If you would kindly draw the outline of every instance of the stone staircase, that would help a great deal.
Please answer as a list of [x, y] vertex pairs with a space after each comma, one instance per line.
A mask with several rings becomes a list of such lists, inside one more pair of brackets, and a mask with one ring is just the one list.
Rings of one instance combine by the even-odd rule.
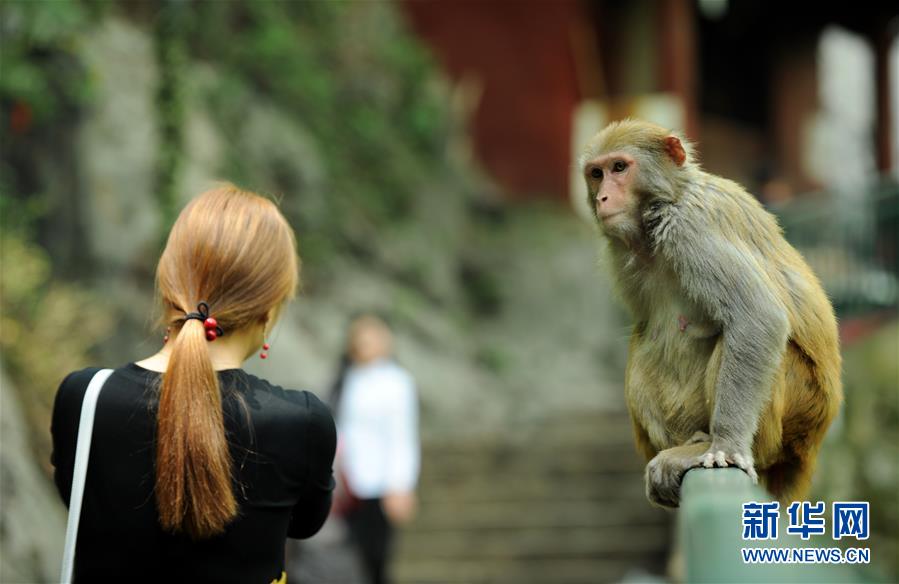
[[649, 573], [662, 574], [669, 543], [669, 513], [650, 507], [643, 494], [643, 464], [634, 450], [628, 418], [625, 413], [579, 414], [516, 428], [514, 432], [451, 442], [426, 442], [423, 446], [423, 464], [419, 491], [420, 507], [417, 519], [400, 534], [393, 576], [397, 583], [597, 583], [639, 579]]

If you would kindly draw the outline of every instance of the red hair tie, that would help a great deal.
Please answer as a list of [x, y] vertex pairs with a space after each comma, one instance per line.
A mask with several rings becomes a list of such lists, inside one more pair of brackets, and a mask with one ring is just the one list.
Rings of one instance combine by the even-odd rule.
[[206, 337], [208, 341], [213, 341], [224, 335], [224, 331], [218, 324], [215, 318], [209, 316], [209, 305], [204, 301], [200, 301], [197, 306], [197, 312], [188, 313], [184, 318], [185, 322], [193, 319], [200, 320], [204, 325]]

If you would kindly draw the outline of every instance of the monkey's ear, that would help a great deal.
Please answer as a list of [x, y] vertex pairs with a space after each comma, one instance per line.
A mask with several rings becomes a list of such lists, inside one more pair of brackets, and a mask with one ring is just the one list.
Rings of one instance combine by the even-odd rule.
[[682, 166], [686, 160], [686, 152], [680, 140], [674, 136], [669, 136], [664, 139], [664, 144], [666, 151], [673, 162], [678, 166]]

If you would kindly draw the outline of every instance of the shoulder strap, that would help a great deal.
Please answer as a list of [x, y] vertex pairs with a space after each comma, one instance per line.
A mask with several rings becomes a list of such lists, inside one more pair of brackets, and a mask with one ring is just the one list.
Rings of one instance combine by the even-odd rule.
[[60, 581], [65, 584], [72, 582], [75, 549], [89, 457], [96, 406], [99, 394], [108, 377], [113, 373], [113, 369], [100, 369], [92, 378], [84, 395], [79, 423], [70, 497], [66, 536]]

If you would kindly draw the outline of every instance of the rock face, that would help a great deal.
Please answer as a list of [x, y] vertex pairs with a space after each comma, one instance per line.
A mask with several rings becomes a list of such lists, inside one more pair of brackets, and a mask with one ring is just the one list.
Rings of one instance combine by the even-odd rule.
[[135, 259], [156, 242], [160, 218], [153, 192], [159, 139], [154, 101], [158, 75], [152, 40], [148, 34], [123, 20], [110, 18], [103, 20], [92, 34], [85, 36], [81, 50], [83, 60], [93, 81], [94, 94], [90, 109], [80, 130], [80, 161], [87, 200], [84, 219], [90, 224], [86, 232], [93, 257], [105, 265], [128, 269]]
[[33, 450], [16, 391], [0, 365], [0, 486], [0, 581], [8, 583], [54, 582], [58, 577], [65, 534], [66, 511], [55, 489], [33, 459]]
[[[429, 301], [414, 289], [358, 264], [336, 265], [332, 284], [317, 293], [299, 297], [283, 317], [271, 337], [272, 349], [268, 360], [250, 359], [247, 370], [288, 387], [304, 387], [322, 395], [330, 386], [350, 315], [361, 310], [374, 310], [393, 315], [410, 315], [394, 321], [398, 358], [416, 379], [422, 410], [422, 434], [426, 436], [458, 436], [582, 411], [618, 411], [624, 407], [621, 381], [628, 329], [596, 262], [595, 235], [571, 217], [521, 220], [523, 224], [505, 228], [485, 258], [503, 306], [498, 315], [468, 319]], [[534, 247], [527, 256], [515, 251], [530, 244]], [[464, 300], [450, 296], [449, 302], [461, 304]]]
[[[357, 237], [371, 247], [372, 262], [338, 255], [323, 265], [305, 264], [303, 278], [311, 291], [292, 306], [273, 333], [271, 359], [247, 364], [251, 371], [288, 387], [302, 387], [325, 395], [331, 383], [350, 314], [372, 309], [394, 317], [400, 360], [417, 376], [425, 434], [463, 433], [585, 407], [599, 409], [620, 406], [619, 365], [624, 341], [600, 332], [605, 322], [622, 323], [612, 303], [603, 301], [611, 295], [595, 265], [595, 234], [572, 217], [550, 212], [515, 218], [501, 225], [472, 227], [462, 194], [440, 184], [416, 197], [416, 219], [404, 225], [376, 228]], [[151, 35], [132, 24], [109, 16], [83, 41], [82, 54], [94, 80], [95, 100], [79, 129], [87, 211], [82, 218], [93, 262], [102, 278], [96, 281], [120, 322], [110, 343], [103, 343], [100, 365], [113, 366], [154, 352], [158, 340], [146, 330], [152, 311], [152, 271], [161, 225], [152, 182], [158, 144], [153, 97], [158, 80]], [[178, 190], [182, 203], [220, 180], [243, 179], [245, 186], [281, 197], [281, 206], [296, 225], [301, 255], [321, 224], [322, 215], [329, 212], [327, 197], [353, 197], [352, 193], [326, 193], [327, 173], [318, 144], [297, 119], [248, 87], [236, 91], [212, 65], [192, 62], [186, 65], [184, 156]], [[482, 280], [489, 280], [496, 307], [484, 315], [465, 308], [472, 288], [484, 285], [473, 281], [464, 256], [474, 259]], [[240, 110], [240, 125], [228, 125], [228, 108]], [[240, 152], [238, 178], [228, 160]]]

